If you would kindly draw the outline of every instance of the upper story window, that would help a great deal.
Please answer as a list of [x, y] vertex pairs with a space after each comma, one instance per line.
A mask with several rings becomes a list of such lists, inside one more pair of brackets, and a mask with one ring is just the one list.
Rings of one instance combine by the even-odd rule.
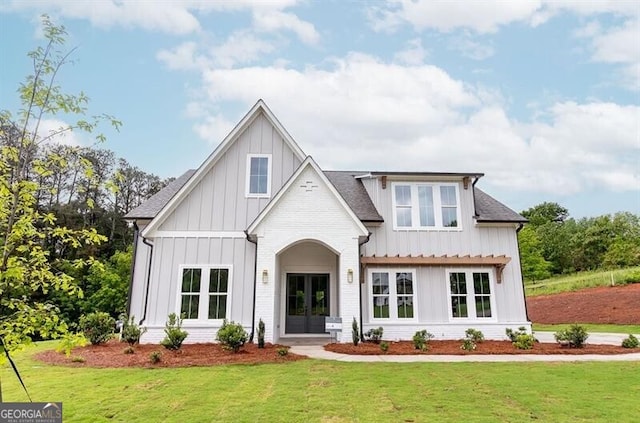
[[246, 194], [247, 197], [270, 197], [271, 181], [271, 155], [267, 154], [251, 154], [247, 156]]
[[395, 183], [392, 185], [393, 191], [393, 211], [394, 229], [398, 230], [407, 229], [427, 230], [434, 229], [461, 229], [460, 214], [460, 206], [458, 184], [453, 183], [447, 184], [419, 183]]

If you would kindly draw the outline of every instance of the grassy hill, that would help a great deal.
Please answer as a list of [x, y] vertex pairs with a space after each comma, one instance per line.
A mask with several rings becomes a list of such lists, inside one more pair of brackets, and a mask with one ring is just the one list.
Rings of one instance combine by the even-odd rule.
[[528, 297], [539, 295], [573, 291], [591, 287], [606, 286], [640, 282], [640, 266], [613, 270], [603, 270], [587, 272], [582, 272], [573, 274], [557, 276], [548, 279], [537, 281], [525, 281], [525, 292]]

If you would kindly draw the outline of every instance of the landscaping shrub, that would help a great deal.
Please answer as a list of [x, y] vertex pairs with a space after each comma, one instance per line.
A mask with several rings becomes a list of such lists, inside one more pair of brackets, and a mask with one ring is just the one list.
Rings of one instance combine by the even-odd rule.
[[383, 342], [380, 343], [380, 349], [385, 353], [387, 352], [389, 348], [389, 344], [388, 343], [383, 341]]
[[379, 327], [377, 328], [371, 329], [364, 334], [368, 341], [374, 343], [379, 344], [382, 338], [383, 334], [383, 327]]
[[526, 327], [520, 326], [516, 332], [510, 328], [505, 329], [506, 334], [509, 338], [514, 346], [518, 349], [528, 350], [533, 348], [536, 341], [535, 337], [527, 332]]
[[430, 333], [425, 329], [425, 330], [418, 331], [414, 334], [413, 339], [414, 347], [419, 350], [424, 351], [428, 350], [428, 344], [429, 340], [433, 339], [434, 335]]
[[66, 333], [61, 339], [59, 343], [56, 348], [56, 352], [63, 352], [68, 359], [71, 355], [71, 352], [73, 348], [85, 346], [88, 342], [83, 333]]
[[182, 344], [187, 337], [189, 333], [181, 329], [182, 319], [174, 313], [170, 313], [168, 317], [165, 327], [164, 331], [166, 335], [164, 339], [161, 341], [161, 345], [170, 350], [176, 350], [180, 349]]
[[240, 323], [229, 322], [225, 319], [222, 326], [218, 331], [215, 339], [222, 344], [223, 348], [237, 353], [246, 342], [249, 336]]
[[475, 350], [477, 346], [473, 339], [469, 338], [465, 338], [462, 342], [460, 349], [467, 351], [471, 351]]
[[589, 336], [585, 328], [578, 324], [573, 324], [567, 329], [556, 332], [554, 336], [557, 342], [561, 344], [567, 344], [571, 347], [580, 348], [584, 347], [586, 340]]
[[108, 313], [102, 312], [95, 312], [80, 317], [79, 324], [80, 329], [92, 345], [95, 345], [107, 342], [113, 334], [115, 321]]
[[468, 328], [465, 332], [466, 338], [473, 340], [473, 342], [478, 343], [480, 343], [484, 341], [484, 337], [483, 333], [479, 330], [477, 330], [472, 328]]
[[72, 362], [77, 363], [85, 363], [86, 361], [86, 359], [84, 357], [80, 356], [74, 356], [71, 360]]
[[354, 316], [352, 323], [352, 341], [354, 346], [358, 345], [360, 340], [359, 329], [358, 323], [355, 317]]
[[286, 347], [281, 347], [277, 349], [277, 352], [279, 356], [284, 357], [288, 355], [289, 349]]
[[123, 352], [128, 355], [130, 354], [134, 354], [135, 352], [134, 348], [130, 345], [131, 346], [126, 347]]
[[150, 354], [150, 361], [152, 364], [156, 364], [160, 362], [161, 360], [162, 355], [159, 351], [155, 351], [151, 353]]
[[257, 331], [258, 337], [258, 348], [264, 348], [265, 344], [264, 336], [265, 334], [265, 325], [261, 318], [260, 320], [259, 318], [258, 329], [258, 333]]
[[640, 342], [637, 337], [636, 338], [633, 334], [629, 334], [629, 336], [623, 340], [621, 345], [625, 348], [636, 348], [640, 347]]
[[142, 335], [146, 332], [147, 328], [141, 328], [134, 320], [134, 315], [129, 319], [124, 319], [121, 335], [121, 341], [127, 343], [131, 346], [138, 344]]

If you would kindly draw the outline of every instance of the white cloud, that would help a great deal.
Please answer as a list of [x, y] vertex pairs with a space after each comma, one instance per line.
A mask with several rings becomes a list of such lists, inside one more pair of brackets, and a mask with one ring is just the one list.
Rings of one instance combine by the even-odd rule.
[[455, 37], [450, 41], [450, 46], [451, 48], [460, 52], [464, 56], [478, 61], [486, 59], [494, 55], [495, 52], [492, 46], [475, 41], [472, 38], [468, 33], [463, 36]]
[[259, 31], [274, 32], [281, 30], [288, 30], [294, 32], [305, 44], [315, 44], [319, 41], [320, 37], [313, 24], [302, 20], [292, 13], [284, 12], [277, 10], [255, 10], [253, 16], [254, 27]]
[[49, 144], [59, 144], [73, 146], [80, 146], [82, 143], [80, 138], [75, 132], [67, 129], [71, 126], [62, 120], [56, 119], [41, 119], [38, 128], [37, 138]]
[[637, 163], [640, 158], [639, 121], [640, 107], [598, 102], [585, 103], [557, 102], [527, 122], [518, 122], [508, 116], [499, 94], [479, 87], [472, 87], [454, 79], [438, 67], [426, 65], [401, 66], [395, 63], [386, 63], [367, 55], [352, 53], [343, 58], [334, 58], [330, 69], [310, 67], [300, 70], [277, 67], [248, 67], [237, 69], [210, 69], [204, 72], [203, 88], [209, 106], [219, 111], [210, 114], [196, 128], [199, 135], [211, 142], [219, 142], [226, 134], [220, 127], [230, 127], [240, 116], [227, 116], [221, 112], [226, 104], [244, 104], [248, 109], [259, 97], [264, 98], [303, 149], [327, 169], [446, 171], [482, 171], [487, 174], [486, 183], [514, 191], [571, 194], [595, 187], [614, 190], [639, 190]]
[[211, 48], [211, 57], [219, 66], [226, 67], [231, 67], [236, 64], [245, 64], [254, 62], [264, 54], [272, 52], [276, 47], [272, 44], [248, 31], [240, 31], [232, 33], [224, 43], [218, 46]]
[[424, 63], [424, 60], [428, 55], [427, 51], [423, 48], [421, 38], [414, 38], [416, 39], [409, 40], [405, 49], [398, 52], [394, 55], [394, 59], [398, 62], [403, 63], [409, 65], [418, 65]]
[[185, 42], [172, 49], [166, 50], [161, 50], [156, 54], [156, 58], [165, 64], [169, 69], [176, 70], [198, 70], [211, 65], [211, 61], [202, 55], [197, 53], [198, 48], [196, 42]]

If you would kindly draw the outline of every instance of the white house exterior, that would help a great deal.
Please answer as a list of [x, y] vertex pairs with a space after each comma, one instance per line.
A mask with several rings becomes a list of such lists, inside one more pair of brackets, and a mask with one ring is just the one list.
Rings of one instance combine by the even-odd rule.
[[482, 173], [383, 172], [325, 172], [303, 152], [261, 99], [197, 170], [188, 171], [125, 217], [136, 226], [135, 252], [128, 306], [129, 313], [148, 328], [142, 342], [160, 342], [168, 314], [173, 312], [184, 315], [184, 328], [190, 333], [186, 342], [212, 342], [224, 319], [241, 323], [253, 338], [260, 318], [266, 323], [266, 342], [278, 342], [285, 338], [325, 335], [325, 317], [342, 317], [343, 330], [337, 334], [339, 342], [351, 341], [351, 323], [355, 317], [362, 331], [382, 325], [385, 339], [410, 339], [417, 330], [426, 329], [441, 339], [460, 339], [467, 328], [481, 329], [487, 338], [504, 339], [505, 328], [531, 327], [527, 318], [516, 234], [525, 219], [475, 187]]

